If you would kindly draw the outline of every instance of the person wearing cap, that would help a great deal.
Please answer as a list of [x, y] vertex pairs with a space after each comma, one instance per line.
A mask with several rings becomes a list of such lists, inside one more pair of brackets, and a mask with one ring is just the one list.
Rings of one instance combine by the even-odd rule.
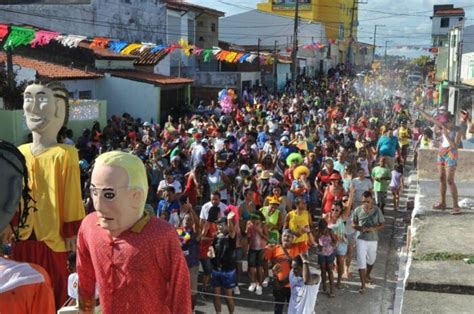
[[290, 154], [296, 152], [297, 152], [297, 148], [295, 146], [291, 145], [290, 146], [290, 141], [288, 136], [285, 135], [280, 138], [280, 143], [281, 145], [277, 154], [278, 159], [283, 160], [285, 161]]
[[405, 164], [406, 160], [408, 156], [408, 151], [410, 143], [411, 136], [411, 132], [409, 128], [407, 126], [407, 121], [403, 120], [400, 125], [398, 129], [398, 136], [401, 153], [400, 155], [402, 164]]
[[373, 189], [375, 193], [375, 202], [380, 209], [384, 214], [384, 211], [389, 182], [391, 179], [391, 170], [387, 166], [387, 157], [380, 157], [379, 161], [377, 166], [372, 169], [371, 176], [374, 181]]
[[[0, 255], [0, 309], [12, 314], [35, 313], [56, 313], [53, 289], [49, 275], [41, 266], [31, 263], [21, 263], [3, 257], [3, 251]], [[0, 236], [4, 236], [4, 240], [10, 241], [11, 230], [10, 223], [17, 228], [21, 221], [11, 222], [14, 215], [20, 207], [20, 217], [29, 215], [30, 207], [33, 203], [28, 186], [28, 172], [24, 157], [17, 148], [8, 142], [0, 141], [0, 181]]]
[[279, 208], [281, 202], [276, 198], [270, 198], [267, 205], [260, 208], [260, 212], [261, 212], [265, 220], [265, 224], [268, 230], [268, 242], [274, 244], [279, 243], [280, 231], [283, 227], [284, 217], [282, 213]]
[[234, 313], [235, 306], [232, 296], [233, 289], [237, 286], [236, 264], [234, 258], [234, 253], [236, 246], [236, 231], [234, 223], [234, 213], [230, 211], [227, 215], [217, 219], [217, 235], [214, 239], [212, 245], [209, 249], [208, 256], [210, 258], [212, 266], [211, 285], [213, 287], [214, 297], [214, 308], [217, 313], [221, 313], [221, 294], [224, 293], [229, 313]]

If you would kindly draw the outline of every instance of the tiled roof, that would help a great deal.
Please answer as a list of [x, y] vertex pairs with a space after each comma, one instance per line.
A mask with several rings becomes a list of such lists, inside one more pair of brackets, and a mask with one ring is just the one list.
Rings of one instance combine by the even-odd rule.
[[169, 54], [164, 50], [162, 50], [156, 53], [152, 53], [152, 48], [148, 48], [139, 54], [137, 59], [135, 60], [134, 65], [153, 65], [153, 66], [157, 64], [167, 56]]
[[137, 57], [133, 55], [126, 55], [118, 54], [113, 52], [108, 49], [96, 48], [90, 48], [90, 42], [88, 41], [84, 41], [79, 43], [78, 47], [89, 49], [93, 51], [95, 56], [99, 59], [103, 58], [110, 59], [131, 60], [136, 59]]
[[465, 14], [465, 13], [464, 9], [460, 8], [455, 8], [457, 9], [443, 9], [434, 11], [434, 15], [437, 16], [443, 16], [456, 15], [460, 15], [464, 16]]
[[113, 76], [143, 82], [161, 85], [170, 85], [185, 84], [189, 84], [194, 83], [192, 79], [177, 77], [172, 77], [153, 73], [141, 71], [127, 70], [118, 70], [116, 71], [107, 71]]
[[[69, 67], [52, 63], [21, 56], [13, 55], [13, 63], [20, 66], [24, 68], [31, 68], [36, 70], [37, 74], [40, 78], [44, 78], [54, 80], [66, 80], [89, 79], [101, 78], [104, 75], [91, 71], [87, 71], [80, 69]], [[0, 54], [0, 62], [6, 61], [6, 54], [2, 52]]]

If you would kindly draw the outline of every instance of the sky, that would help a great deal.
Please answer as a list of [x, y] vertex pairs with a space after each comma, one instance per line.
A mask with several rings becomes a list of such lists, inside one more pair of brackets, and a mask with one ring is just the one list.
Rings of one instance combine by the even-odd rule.
[[[387, 53], [393, 55], [403, 55], [409, 57], [415, 57], [421, 54], [427, 54], [426, 52], [409, 49], [397, 49], [397, 46], [416, 45], [425, 45], [429, 46], [431, 42], [431, 34], [432, 22], [430, 18], [435, 4], [452, 4], [456, 7], [462, 7], [465, 11], [465, 25], [474, 25], [474, 0], [428, 0], [359, 0], [359, 17], [358, 40], [364, 42], [373, 43], [374, 24], [386, 26], [377, 28], [377, 46], [384, 46], [386, 40], [388, 48]], [[256, 9], [256, 4], [262, 2], [268, 2], [265, 0], [241, 0], [237, 1], [227, 0], [186, 0], [189, 2], [213, 8], [225, 12], [227, 16], [244, 12], [249, 10]], [[379, 54], [384, 54], [384, 48], [378, 48], [376, 52]]]

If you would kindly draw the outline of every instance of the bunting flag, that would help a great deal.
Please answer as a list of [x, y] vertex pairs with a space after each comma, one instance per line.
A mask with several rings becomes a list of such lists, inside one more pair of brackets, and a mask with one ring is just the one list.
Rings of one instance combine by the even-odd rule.
[[133, 53], [136, 50], [141, 48], [142, 46], [142, 44], [137, 43], [133, 43], [128, 45], [121, 51], [120, 50], [120, 54], [124, 55], [128, 55]]
[[112, 41], [108, 43], [108, 49], [115, 53], [120, 53], [128, 44], [128, 43], [124, 41], [120, 41], [119, 40], [115, 41]]
[[35, 37], [31, 43], [30, 44], [32, 48], [36, 48], [38, 46], [43, 46], [48, 45], [51, 41], [51, 40], [55, 39], [60, 35], [58, 32], [54, 32], [42, 30], [40, 30], [35, 33]]
[[[13, 49], [22, 45], [29, 45], [33, 48], [49, 44], [53, 39], [62, 45], [71, 48], [78, 47], [79, 43], [86, 40], [89, 42], [88, 47], [92, 49], [108, 49], [115, 53], [125, 55], [141, 55], [142, 53], [151, 54], [162, 53], [166, 55], [180, 49], [183, 54], [189, 57], [194, 56], [202, 57], [204, 62], [209, 62], [212, 58], [222, 62], [235, 63], [252, 63], [258, 58], [259, 64], [271, 65], [276, 60], [270, 53], [263, 53], [245, 52], [230, 50], [225, 50], [215, 46], [206, 49], [195, 46], [183, 38], [176, 43], [168, 45], [164, 44], [144, 43], [130, 43], [126, 41], [118, 40], [114, 40], [102, 37], [96, 37], [88, 40], [85, 36], [68, 34], [59, 34], [58, 32], [43, 30], [38, 30], [28, 27], [0, 24], [0, 41], [5, 41], [3, 49]], [[320, 49], [325, 46], [317, 42], [303, 47], [313, 49]]]
[[110, 41], [110, 39], [105, 38], [101, 37], [97, 37], [93, 39], [89, 47], [92, 48], [98, 48], [103, 49], [107, 48], [107, 46]]
[[9, 29], [8, 25], [2, 24], [0, 24], [0, 41], [1, 41], [8, 35]]
[[57, 41], [64, 46], [71, 48], [76, 48], [79, 44], [79, 43], [87, 38], [88, 37], [77, 35], [59, 35], [55, 40]]
[[11, 26], [11, 29], [9, 34], [3, 47], [4, 49], [5, 50], [10, 49], [14, 49], [21, 45], [27, 45], [31, 43], [34, 39], [35, 37], [35, 30], [31, 28], [22, 27], [18, 26]]

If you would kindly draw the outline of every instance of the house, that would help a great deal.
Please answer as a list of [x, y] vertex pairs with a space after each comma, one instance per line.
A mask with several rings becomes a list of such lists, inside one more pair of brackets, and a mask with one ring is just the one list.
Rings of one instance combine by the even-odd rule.
[[167, 30], [167, 21], [165, 5], [164, 1], [150, 0], [131, 1], [127, 0], [30, 0], [26, 1], [14, 0], [1, 0], [0, 5], [0, 21], [7, 23], [31, 25], [44, 29], [48, 29], [67, 34], [74, 34], [89, 37], [99, 36], [124, 40], [130, 42], [138, 41], [142, 42], [165, 43]]
[[[291, 59], [287, 58], [291, 55], [294, 18], [255, 10], [245, 12], [220, 19], [220, 32], [219, 37], [221, 41], [231, 47], [248, 51], [269, 53], [275, 56], [277, 61], [276, 66], [270, 65], [260, 65], [256, 62], [249, 64], [221, 64], [222, 72], [256, 72], [261, 76], [256, 84], [264, 84], [269, 87], [274, 87], [276, 78], [276, 84], [280, 90], [291, 75], [290, 68]], [[327, 58], [329, 49], [323, 24], [307, 21], [300, 24], [298, 34], [298, 59], [297, 72], [301, 74], [315, 75], [318, 71], [327, 71], [331, 66], [331, 60]], [[310, 45], [317, 42], [327, 46], [322, 49], [304, 49], [304, 45]], [[235, 25], [246, 25], [236, 32]]]
[[[298, 15], [300, 20], [323, 24], [327, 38], [334, 40], [339, 40], [337, 45], [331, 45], [331, 57], [335, 59], [335, 63], [339, 63], [347, 61], [347, 57], [352, 62], [357, 58], [358, 50], [351, 46], [351, 52], [349, 55], [348, 50], [350, 46], [350, 39], [357, 39], [358, 19], [358, 8], [359, 2], [351, 0], [341, 0], [337, 1], [331, 0], [298, 0]], [[295, 16], [296, 0], [267, 0], [257, 4], [257, 10], [264, 12], [271, 13], [292, 18]]]
[[433, 16], [431, 17], [432, 23], [432, 43], [433, 47], [446, 47], [448, 44], [448, 33], [451, 28], [458, 26], [462, 26], [464, 22], [465, 13], [463, 8], [454, 8], [454, 5], [451, 4], [447, 5], [433, 5]]

